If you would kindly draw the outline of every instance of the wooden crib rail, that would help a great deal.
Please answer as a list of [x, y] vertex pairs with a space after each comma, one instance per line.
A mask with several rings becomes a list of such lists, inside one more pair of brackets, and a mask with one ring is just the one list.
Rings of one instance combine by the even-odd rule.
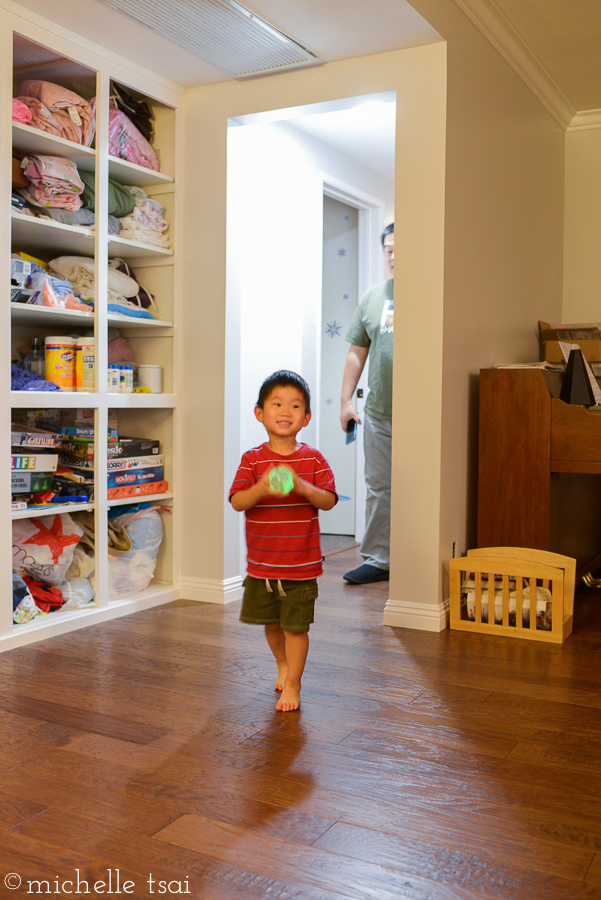
[[[573, 602], [576, 560], [546, 551], [508, 547], [469, 550], [466, 557], [451, 560], [449, 564], [450, 580], [450, 627], [460, 630], [557, 642], [562, 642], [572, 632]], [[548, 587], [552, 599], [551, 630], [537, 629], [537, 586]], [[467, 578], [473, 578], [474, 604], [474, 620], [462, 617], [461, 595], [462, 591], [462, 576], [464, 572]], [[515, 589], [515, 624], [510, 625], [509, 593]], [[502, 620], [498, 625], [495, 621], [495, 599], [501, 602]], [[483, 601], [488, 604], [488, 621], [482, 621], [483, 592], [488, 597]], [[523, 625], [524, 603], [529, 610], [529, 625]], [[530, 598], [524, 597], [524, 585], [527, 580]], [[515, 588], [509, 584], [515, 578]]]

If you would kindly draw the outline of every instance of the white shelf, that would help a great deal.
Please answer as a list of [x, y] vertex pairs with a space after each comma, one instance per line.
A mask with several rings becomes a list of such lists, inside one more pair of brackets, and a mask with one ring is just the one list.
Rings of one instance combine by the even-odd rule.
[[117, 257], [130, 259], [141, 257], [172, 257], [174, 251], [138, 241], [131, 240], [112, 235], [108, 235], [109, 247], [109, 258]]
[[94, 257], [94, 233], [89, 229], [78, 226], [70, 226], [48, 219], [41, 219], [11, 210], [12, 234], [12, 244], [13, 252], [25, 251], [38, 258], [44, 255], [51, 257], [63, 255], [81, 255], [89, 257]]
[[10, 303], [12, 325], [17, 325], [44, 328], [48, 326], [64, 327], [68, 325], [89, 329], [94, 328], [94, 316], [92, 312], [88, 313], [72, 310], [60, 309], [17, 303]]
[[[13, 325], [45, 328], [49, 326], [63, 327], [71, 325], [77, 328], [84, 328], [91, 329], [94, 325], [94, 314], [74, 310], [60, 309], [17, 303], [11, 303], [11, 316]], [[155, 319], [148, 319], [109, 312], [107, 316], [109, 324], [122, 328], [146, 328], [151, 329], [162, 328], [167, 329], [173, 327], [173, 322]]]
[[109, 177], [123, 184], [128, 184], [142, 187], [160, 184], [172, 184], [174, 180], [172, 176], [167, 175], [109, 155]]
[[[50, 219], [42, 219], [11, 210], [12, 228], [12, 241], [13, 253], [23, 250], [37, 256], [44, 254], [52, 256], [65, 255], [80, 255], [92, 257], [94, 253], [94, 232], [88, 228], [66, 225]], [[122, 238], [109, 234], [109, 256], [125, 258], [152, 257], [173, 257], [173, 251], [141, 242]]]
[[106, 403], [109, 408], [126, 409], [176, 408], [176, 395], [167, 393], [108, 393], [101, 395], [95, 393], [81, 392], [68, 392], [60, 391], [11, 391], [10, 398], [12, 408], [82, 408], [96, 408]]
[[104, 622], [137, 611], [147, 609], [170, 602], [179, 598], [179, 590], [172, 584], [153, 581], [148, 588], [142, 591], [125, 595], [115, 600], [109, 601], [108, 606], [100, 607], [93, 602], [82, 609], [61, 610], [45, 615], [37, 616], [25, 625], [13, 625], [12, 634], [0, 639], [0, 650], [18, 647], [75, 630], [83, 626]]
[[167, 329], [173, 327], [173, 322], [169, 321], [154, 319], [148, 319], [134, 316], [120, 315], [116, 313], [109, 312], [107, 317], [109, 324], [114, 325], [122, 329], [126, 327], [135, 328], [147, 328], [151, 329], [158, 328], [163, 328]]
[[30, 508], [22, 510], [11, 511], [12, 519], [37, 518], [50, 515], [61, 514], [94, 509], [94, 503], [70, 503], [68, 504], [52, 504], [54, 505], [38, 508]]
[[50, 134], [30, 126], [19, 123], [13, 122], [12, 127], [12, 137], [13, 149], [24, 155], [51, 155], [71, 160], [83, 171], [94, 171], [96, 158], [95, 150]]
[[100, 407], [100, 398], [98, 394], [79, 392], [66, 392], [60, 391], [10, 391], [10, 404], [12, 408], [79, 408], [83, 407], [90, 408]]
[[108, 393], [108, 407], [117, 409], [132, 408], [176, 408], [176, 395], [167, 393]]
[[19, 635], [25, 631], [34, 631], [45, 630], [50, 626], [58, 624], [59, 621], [65, 624], [69, 621], [78, 620], [82, 618], [89, 617], [91, 613], [97, 612], [98, 608], [94, 601], [88, 605], [78, 609], [69, 609], [64, 611], [58, 610], [48, 614], [36, 616], [26, 624], [17, 625], [16, 622], [13, 626], [13, 633]]
[[107, 507], [135, 504], [143, 502], [154, 502], [172, 499], [173, 497], [173, 493], [169, 491], [163, 493], [151, 495], [138, 495], [126, 498], [121, 498], [107, 501]]

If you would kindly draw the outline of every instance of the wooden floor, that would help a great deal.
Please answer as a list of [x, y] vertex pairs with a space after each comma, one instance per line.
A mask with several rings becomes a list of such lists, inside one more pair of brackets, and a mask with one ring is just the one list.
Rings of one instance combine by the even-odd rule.
[[[182, 601], [0, 655], [0, 859], [0, 898], [31, 895], [151, 898], [179, 895], [220, 900], [477, 900], [576, 900], [601, 896], [601, 592], [578, 602], [575, 632], [563, 646], [446, 631], [438, 634], [381, 627], [387, 583], [361, 588], [344, 585], [340, 576], [359, 559], [355, 550], [327, 558], [299, 713], [275, 713], [274, 670], [260, 629], [238, 623], [238, 603], [225, 608]], [[26, 882], [46, 879], [51, 890], [31, 890]]]

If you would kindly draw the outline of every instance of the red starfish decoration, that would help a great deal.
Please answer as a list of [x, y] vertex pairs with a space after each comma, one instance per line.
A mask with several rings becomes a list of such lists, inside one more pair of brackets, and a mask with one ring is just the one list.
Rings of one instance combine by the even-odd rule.
[[23, 542], [25, 544], [35, 544], [48, 546], [52, 555], [53, 562], [58, 563], [60, 557], [65, 547], [79, 542], [78, 534], [64, 535], [60, 515], [56, 515], [51, 528], [47, 528], [40, 519], [31, 519], [30, 521], [38, 527], [39, 531]]

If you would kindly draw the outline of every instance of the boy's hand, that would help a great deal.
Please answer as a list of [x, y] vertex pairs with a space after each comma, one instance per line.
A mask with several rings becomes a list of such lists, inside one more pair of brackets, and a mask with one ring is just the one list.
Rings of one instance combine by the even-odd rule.
[[322, 489], [302, 479], [294, 472], [292, 472], [294, 483], [294, 491], [307, 500], [317, 509], [326, 511], [334, 507], [337, 501], [335, 494], [330, 491]]
[[272, 489], [269, 482], [269, 473], [273, 467], [272, 465], [251, 487], [233, 494], [230, 500], [232, 506], [235, 510], [241, 512], [253, 508], [258, 502], [266, 497], [271, 496], [280, 495], [281, 493]]

